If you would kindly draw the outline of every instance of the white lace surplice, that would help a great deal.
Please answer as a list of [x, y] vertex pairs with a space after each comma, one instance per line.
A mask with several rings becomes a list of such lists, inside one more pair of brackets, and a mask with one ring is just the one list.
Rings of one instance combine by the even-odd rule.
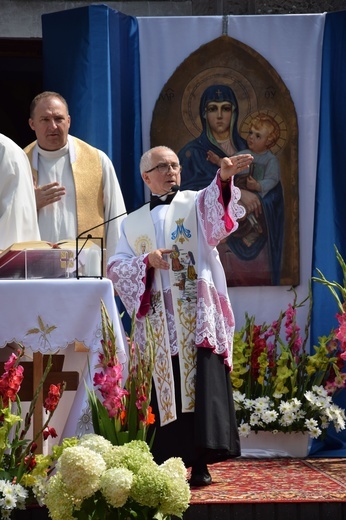
[[[222, 239], [226, 238], [231, 232], [237, 228], [237, 219], [244, 215], [244, 209], [237, 204], [240, 197], [240, 191], [231, 184], [231, 200], [227, 208], [223, 206], [219, 181], [216, 177], [209, 187], [197, 193], [195, 201], [197, 211], [198, 245], [195, 255], [198, 267], [197, 294], [196, 345], [201, 345], [212, 348], [214, 352], [222, 355], [227, 365], [231, 366], [234, 325], [234, 318], [231, 304], [228, 297], [226, 280], [216, 247]], [[116, 255], [110, 258], [108, 266], [108, 275], [112, 280], [127, 310], [131, 315], [134, 309], [137, 313], [148, 313], [149, 307], [144, 308], [143, 304], [147, 297], [150, 284], [148, 286], [147, 253], [150, 249], [137, 256], [129, 244], [123, 226], [122, 234], [117, 246]], [[166, 318], [170, 326], [170, 346], [172, 355], [177, 353], [169, 277], [167, 271], [161, 271], [161, 277], [165, 303]], [[166, 247], [164, 236], [164, 227], [166, 214], [168, 206], [164, 205], [155, 208], [150, 212], [155, 229], [156, 242], [153, 249]], [[142, 320], [138, 319], [138, 330], [141, 326]], [[178, 192], [176, 199], [180, 196]]]

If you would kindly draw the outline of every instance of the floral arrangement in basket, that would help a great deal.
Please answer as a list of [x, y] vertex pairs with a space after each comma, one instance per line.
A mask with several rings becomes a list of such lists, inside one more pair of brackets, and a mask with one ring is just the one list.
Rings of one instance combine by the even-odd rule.
[[102, 349], [94, 378], [95, 389], [87, 389], [95, 434], [85, 434], [80, 439], [74, 438], [64, 439], [61, 446], [53, 446], [53, 455], [57, 459], [56, 472], [46, 483], [44, 500], [52, 520], [103, 520], [112, 519], [125, 520], [136, 517], [140, 520], [159, 519], [168, 519], [173, 515], [180, 518], [188, 507], [190, 495], [186, 468], [180, 458], [171, 458], [160, 465], [156, 464], [150, 449], [151, 443], [146, 442], [148, 426], [155, 421], [150, 406], [151, 383], [154, 364], [154, 344], [151, 330], [147, 321], [147, 340], [141, 348], [133, 342], [134, 325], [129, 340], [129, 352], [128, 375], [123, 386], [122, 382], [124, 368], [118, 360], [115, 332], [104, 305], [101, 301], [102, 333]]
[[30, 404], [29, 410], [23, 420], [22, 415], [22, 408], [19, 393], [24, 377], [24, 367], [20, 364], [25, 352], [25, 348], [18, 344], [18, 351], [11, 354], [8, 360], [4, 365], [4, 371], [0, 378], [0, 517], [8, 520], [15, 509], [25, 509], [28, 504], [36, 502], [36, 494], [46, 477], [53, 458], [49, 455], [35, 454], [37, 446], [36, 442], [41, 435], [46, 439], [50, 436], [54, 438], [57, 434], [54, 428], [49, 427], [49, 423], [55, 411], [64, 390], [64, 384], [50, 385], [49, 392], [43, 404], [47, 415], [44, 424], [34, 439], [27, 438], [34, 411], [45, 380], [52, 366], [51, 356], [49, 356], [48, 362], [42, 378]]
[[[232, 382], [239, 432], [240, 436], [248, 436], [251, 431], [292, 432], [309, 432], [312, 438], [317, 438], [325, 433], [328, 426], [332, 423], [337, 431], [345, 429], [345, 411], [333, 403], [332, 395], [346, 387], [346, 374], [342, 372], [346, 359], [346, 315], [341, 304], [338, 318], [340, 327], [327, 336], [319, 337], [319, 345], [314, 346], [314, 353], [310, 355], [306, 350], [311, 312], [311, 298], [307, 297], [303, 302], [298, 303], [296, 291], [292, 289], [294, 295], [293, 304], [289, 304], [286, 312], [280, 312], [278, 319], [271, 324], [264, 323], [260, 325], [255, 324], [255, 318], [247, 315], [244, 327], [235, 333], [234, 344]], [[309, 300], [310, 302], [308, 317], [303, 338], [297, 322], [297, 310]], [[330, 284], [324, 278], [323, 282], [335, 291], [336, 284]], [[323, 281], [315, 277], [314, 281]], [[342, 264], [345, 273], [345, 263]]]

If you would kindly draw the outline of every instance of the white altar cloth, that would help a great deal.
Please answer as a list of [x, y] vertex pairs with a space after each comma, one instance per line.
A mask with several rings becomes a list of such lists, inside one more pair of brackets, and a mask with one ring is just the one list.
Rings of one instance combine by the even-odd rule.
[[[80, 374], [79, 385], [76, 392], [65, 392], [50, 425], [56, 428], [59, 435], [59, 439], [48, 439], [53, 444], [65, 437], [87, 433], [91, 428], [85, 384], [92, 388], [88, 365], [93, 373], [101, 347], [102, 330], [101, 325], [101, 300], [104, 302], [115, 331], [119, 361], [124, 364], [124, 380], [127, 376], [126, 351], [126, 337], [115, 302], [113, 285], [109, 279], [80, 278], [76, 279], [46, 279], [0, 280], [0, 348], [11, 342], [22, 343], [28, 352], [55, 353], [65, 349], [64, 370], [77, 370]], [[74, 341], [82, 342], [89, 349], [90, 353], [74, 352]], [[47, 452], [49, 448], [46, 441], [44, 451]]]
[[[75, 341], [83, 342], [93, 352], [100, 350], [101, 328], [101, 300], [104, 301], [118, 339], [118, 349], [124, 353], [124, 332], [114, 299], [114, 291], [111, 281], [107, 279], [82, 278], [80, 279], [54, 279], [0, 280], [0, 348], [13, 341], [20, 343], [36, 352], [52, 353], [65, 348]], [[37, 332], [27, 333], [35, 328]]]

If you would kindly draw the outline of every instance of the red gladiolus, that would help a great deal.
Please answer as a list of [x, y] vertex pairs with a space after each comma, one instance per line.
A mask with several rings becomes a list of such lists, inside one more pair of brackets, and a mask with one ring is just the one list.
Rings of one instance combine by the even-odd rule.
[[5, 371], [0, 379], [0, 395], [2, 398], [3, 406], [7, 408], [9, 401], [14, 402], [18, 393], [20, 389], [21, 384], [24, 377], [24, 369], [21, 365], [17, 366], [15, 364], [18, 358], [15, 354], [11, 354], [10, 359], [4, 364]]
[[46, 412], [54, 412], [59, 402], [61, 395], [60, 388], [61, 390], [61, 385], [60, 383], [57, 385], [51, 384], [49, 390], [48, 395], [45, 401], [44, 406]]
[[260, 366], [258, 360], [261, 354], [267, 347], [265, 339], [261, 337], [261, 326], [254, 326], [253, 333], [253, 346], [251, 358], [251, 372], [254, 379], [258, 379], [257, 378], [259, 374], [259, 370]]
[[34, 455], [30, 455], [26, 457], [25, 457], [24, 461], [28, 471], [30, 471], [29, 472], [33, 470], [37, 463]]
[[56, 438], [57, 437], [57, 433], [55, 429], [53, 427], [49, 427], [49, 425], [43, 432], [43, 436], [44, 440], [47, 440], [50, 435], [52, 438]]

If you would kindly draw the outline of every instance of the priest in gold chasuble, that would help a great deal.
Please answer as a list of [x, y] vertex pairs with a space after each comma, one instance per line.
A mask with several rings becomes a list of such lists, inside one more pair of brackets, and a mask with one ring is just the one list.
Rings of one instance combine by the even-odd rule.
[[[125, 213], [125, 206], [119, 183], [112, 162], [104, 152], [69, 134], [71, 120], [66, 100], [57, 92], [44, 92], [37, 95], [31, 103], [29, 124], [38, 139], [26, 147], [25, 151], [29, 159], [35, 184], [36, 202], [41, 239], [54, 243], [64, 240], [72, 240], [89, 229], [97, 226], [96, 236], [103, 236], [108, 258], [110, 251], [114, 251], [119, 236], [121, 219]], [[114, 219], [117, 215], [121, 218]]]

